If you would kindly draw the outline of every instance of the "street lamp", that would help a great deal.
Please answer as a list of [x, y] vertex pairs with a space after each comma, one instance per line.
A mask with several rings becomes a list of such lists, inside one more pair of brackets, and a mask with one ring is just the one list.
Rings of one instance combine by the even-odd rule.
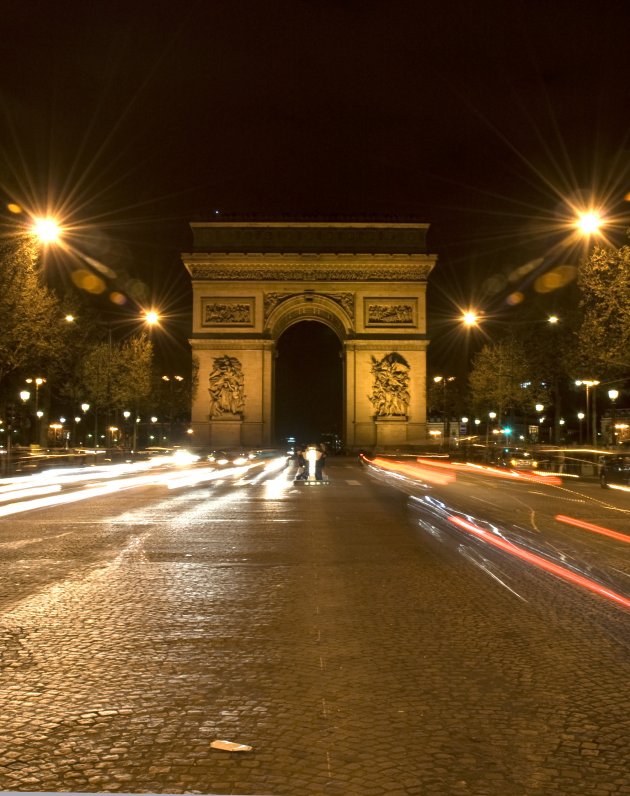
[[43, 244], [55, 243], [59, 241], [62, 230], [57, 221], [50, 217], [38, 217], [33, 219], [31, 230], [39, 240]]
[[616, 444], [615, 417], [616, 399], [618, 398], [619, 394], [618, 390], [614, 389], [610, 389], [608, 392], [608, 396], [611, 401], [611, 444], [614, 449]]
[[[588, 445], [591, 436], [590, 428], [591, 418], [589, 408], [590, 388], [595, 387], [601, 383], [597, 380], [585, 380], [583, 379], [575, 381], [576, 386], [585, 386], [586, 392], [586, 440]], [[593, 446], [596, 447], [597, 443], [596, 412], [596, 392], [594, 389], [593, 394], [592, 423]]]
[[604, 223], [604, 221], [597, 210], [589, 210], [579, 214], [575, 224], [580, 233], [586, 236], [597, 234], [600, 230]]
[[579, 421], [579, 443], [581, 446], [583, 441], [582, 428], [582, 423], [584, 419], [585, 415], [583, 412], [578, 412], [577, 416]]
[[122, 414], [124, 419], [123, 434], [123, 441], [126, 447], [130, 447], [128, 443], [129, 439], [129, 433], [128, 429], [129, 425], [129, 420], [131, 416], [131, 412], [128, 410], [124, 410]]
[[446, 388], [448, 382], [454, 381], [456, 377], [452, 376], [446, 377], [439, 375], [432, 378], [436, 384], [442, 384], [443, 392], [442, 400], [443, 418], [443, 428], [444, 430], [443, 437], [445, 444], [449, 445], [450, 429], [450, 417], [447, 411]]
[[479, 314], [473, 310], [468, 310], [463, 312], [461, 318], [462, 323], [467, 327], [472, 327], [477, 326], [480, 318]]
[[537, 442], [542, 442], [542, 430], [540, 427], [541, 418], [540, 417], [540, 413], [542, 413], [544, 409], [544, 405], [540, 403], [536, 403], [534, 407], [535, 411], [537, 412], [539, 416], [538, 420], [539, 424], [538, 427]]
[[76, 415], [74, 417], [74, 429], [73, 438], [74, 446], [77, 447], [79, 442], [78, 437], [78, 425], [81, 421], [81, 417]]
[[492, 425], [497, 416], [497, 412], [492, 411], [488, 413], [489, 422], [486, 423], [486, 454], [489, 455], [488, 447], [489, 443], [489, 434], [491, 422]]
[[38, 448], [41, 442], [40, 421], [42, 414], [38, 409], [39, 403], [39, 389], [46, 381], [46, 379], [42, 377], [34, 377], [32, 378], [26, 378], [26, 383], [35, 385], [35, 414], [37, 418], [36, 425], [36, 433], [35, 444]]
[[161, 379], [169, 385], [169, 441], [172, 445], [173, 424], [175, 409], [174, 387], [176, 383], [180, 383], [184, 381], [184, 377], [176, 374], [177, 375], [162, 375]]

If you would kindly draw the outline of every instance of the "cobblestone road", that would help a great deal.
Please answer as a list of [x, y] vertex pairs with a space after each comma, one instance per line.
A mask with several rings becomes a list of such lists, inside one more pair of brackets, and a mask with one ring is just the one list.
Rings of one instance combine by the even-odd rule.
[[[513, 796], [630, 793], [630, 730], [627, 695], [630, 668], [627, 649], [577, 615], [561, 616], [554, 622], [483, 575], [461, 556], [444, 552], [413, 529], [405, 495], [371, 481], [356, 464], [341, 460], [330, 463], [330, 486], [311, 488], [280, 482], [250, 485], [219, 484], [174, 493], [120, 494], [86, 507], [50, 510], [37, 543], [28, 543], [38, 518], [0, 520], [2, 579], [16, 577], [17, 594], [6, 594], [0, 620], [0, 789], [232, 794], [344, 794], [366, 796], [415, 794]], [[252, 745], [253, 752], [232, 755], [209, 747], [217, 737]], [[61, 556], [57, 541], [63, 520], [64, 548]], [[22, 573], [33, 570], [30, 591]]]

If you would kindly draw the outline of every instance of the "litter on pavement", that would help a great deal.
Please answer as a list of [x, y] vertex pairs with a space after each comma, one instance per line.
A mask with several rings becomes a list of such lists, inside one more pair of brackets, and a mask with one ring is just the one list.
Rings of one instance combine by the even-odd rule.
[[215, 740], [210, 743], [211, 747], [216, 749], [233, 752], [247, 752], [252, 751], [253, 747], [247, 745], [225, 740]]

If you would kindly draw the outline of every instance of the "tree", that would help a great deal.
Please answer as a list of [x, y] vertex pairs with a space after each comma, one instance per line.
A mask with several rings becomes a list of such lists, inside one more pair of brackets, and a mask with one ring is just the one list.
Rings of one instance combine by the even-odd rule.
[[67, 333], [59, 302], [53, 291], [44, 285], [41, 273], [37, 267], [38, 249], [29, 235], [0, 241], [0, 330], [0, 390], [6, 400], [10, 378], [19, 373], [45, 375], [55, 366], [62, 354]]
[[584, 372], [598, 378], [606, 377], [613, 378], [630, 373], [630, 244], [618, 248], [596, 246], [593, 253], [579, 268], [578, 283], [581, 293], [580, 306], [583, 314], [578, 336], [580, 354], [579, 363]]
[[496, 411], [500, 420], [503, 415], [514, 411], [529, 410], [536, 400], [538, 387], [531, 382], [531, 367], [522, 344], [513, 337], [497, 343], [485, 345], [473, 360], [473, 367], [469, 378], [473, 408], [478, 412]]
[[117, 409], [122, 410], [132, 408], [137, 411], [140, 404], [148, 399], [151, 393], [152, 381], [153, 351], [153, 345], [146, 331], [142, 331], [125, 341], [118, 347], [112, 377], [112, 405]]
[[153, 351], [153, 345], [145, 331], [123, 342], [100, 342], [90, 346], [77, 366], [75, 378], [79, 393], [91, 404], [95, 414], [100, 410], [114, 411], [129, 410], [135, 413], [151, 394]]

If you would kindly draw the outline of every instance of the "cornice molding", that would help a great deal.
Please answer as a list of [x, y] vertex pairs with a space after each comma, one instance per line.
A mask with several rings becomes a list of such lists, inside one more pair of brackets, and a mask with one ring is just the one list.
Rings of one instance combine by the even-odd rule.
[[271, 261], [265, 259], [225, 258], [217, 259], [192, 255], [183, 255], [184, 264], [193, 280], [201, 281], [316, 282], [398, 282], [403, 281], [426, 282], [437, 260], [436, 255], [428, 255], [412, 257], [405, 256], [362, 258], [353, 257], [351, 261], [334, 258], [317, 258], [318, 262], [297, 260], [294, 256]]

